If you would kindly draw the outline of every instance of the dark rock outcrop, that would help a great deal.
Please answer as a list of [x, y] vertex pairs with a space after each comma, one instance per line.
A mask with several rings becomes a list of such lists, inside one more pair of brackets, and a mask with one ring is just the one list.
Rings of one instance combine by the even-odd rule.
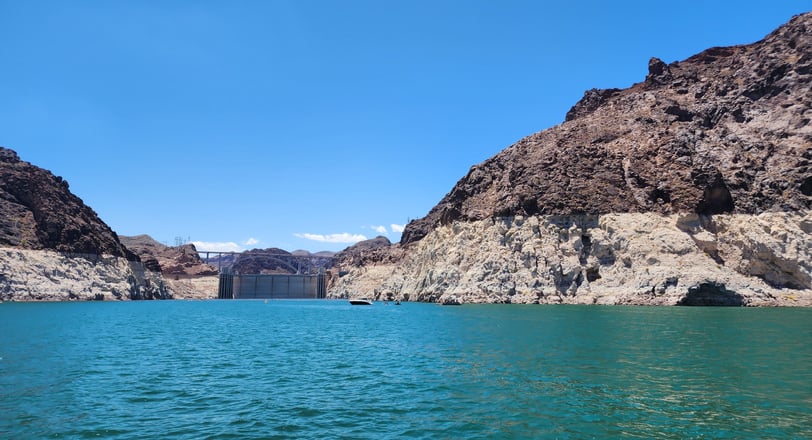
[[683, 61], [668, 64], [656, 58], [650, 59], [645, 80], [626, 89], [589, 90], [571, 109], [562, 124], [523, 139], [470, 170], [424, 218], [408, 223], [399, 244], [342, 259], [342, 274], [332, 286], [332, 297], [365, 296], [446, 303], [458, 300], [467, 303], [788, 306], [812, 306], [812, 210], [812, 180], [808, 163], [812, 157], [812, 31], [812, 13], [797, 16], [756, 44], [709, 49]]
[[400, 257], [399, 248], [399, 244], [392, 245], [389, 239], [383, 236], [377, 236], [377, 237], [359, 242], [336, 254], [335, 259], [341, 267], [352, 266], [362, 266], [367, 264], [384, 263], [395, 261]]
[[79, 198], [70, 192], [68, 183], [50, 172], [23, 161], [11, 150], [0, 147], [0, 270], [3, 274], [0, 284], [0, 300], [17, 301], [63, 301], [117, 299], [165, 299], [173, 297], [164, 284], [155, 260], [143, 262], [122, 244], [117, 235]]
[[95, 212], [69, 190], [68, 182], [48, 171], [21, 160], [14, 151], [0, 146], [0, 245], [35, 250], [44, 249], [73, 254], [106, 255], [126, 258], [131, 261], [139, 261], [138, 257], [123, 246], [113, 230], [101, 220]]
[[812, 12], [797, 16], [759, 42], [741, 46], [712, 48], [685, 60], [669, 64], [652, 57], [645, 81], [626, 89], [591, 90], [567, 113], [565, 123], [525, 138], [488, 160], [472, 168], [424, 218], [410, 222], [402, 235], [401, 245], [418, 241], [435, 227], [457, 221], [472, 221], [512, 215], [563, 215], [649, 212], [664, 214], [692, 212], [701, 214], [783, 212], [808, 210], [812, 201], [812, 183], [809, 164], [812, 157]]

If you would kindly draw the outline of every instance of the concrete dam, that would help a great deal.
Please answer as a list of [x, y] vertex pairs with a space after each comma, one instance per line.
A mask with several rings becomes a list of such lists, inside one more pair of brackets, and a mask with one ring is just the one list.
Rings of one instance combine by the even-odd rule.
[[[218, 299], [321, 299], [326, 298], [327, 290], [327, 276], [323, 267], [319, 267], [317, 273], [304, 274], [300, 273], [292, 274], [236, 273], [229, 267], [224, 267], [218, 264], [219, 276]], [[239, 258], [240, 253], [224, 252], [199, 251], [200, 254], [206, 254], [206, 259], [210, 261], [210, 254], [215, 254], [219, 263], [223, 258], [223, 254]], [[252, 253], [251, 258], [262, 257], [277, 259], [283, 255], [273, 254]], [[296, 257], [288, 254], [283, 256], [287, 259], [309, 257]], [[284, 262], [288, 267], [293, 268], [289, 262]]]

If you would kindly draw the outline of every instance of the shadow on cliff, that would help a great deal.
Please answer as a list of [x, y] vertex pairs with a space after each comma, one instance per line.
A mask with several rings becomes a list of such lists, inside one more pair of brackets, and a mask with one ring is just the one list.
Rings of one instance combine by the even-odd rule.
[[714, 283], [709, 282], [690, 287], [686, 295], [678, 301], [676, 305], [683, 306], [745, 306], [744, 296], [727, 289], [724, 284]]

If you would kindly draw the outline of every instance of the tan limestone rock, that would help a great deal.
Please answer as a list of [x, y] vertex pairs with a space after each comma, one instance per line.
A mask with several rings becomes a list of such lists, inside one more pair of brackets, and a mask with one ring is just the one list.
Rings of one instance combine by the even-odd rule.
[[[468, 222], [457, 222], [437, 228], [411, 247], [398, 262], [371, 263], [359, 268], [353, 267], [330, 290], [331, 296], [345, 296], [351, 292], [380, 299], [399, 299], [441, 302], [453, 297], [465, 303], [547, 303], [672, 305], [699, 303], [774, 306], [812, 305], [812, 255], [810, 234], [805, 229], [812, 220], [809, 214], [765, 213], [759, 215], [735, 214], [705, 216], [678, 214], [629, 213], [595, 216], [520, 216]], [[753, 235], [754, 227], [763, 233]]]

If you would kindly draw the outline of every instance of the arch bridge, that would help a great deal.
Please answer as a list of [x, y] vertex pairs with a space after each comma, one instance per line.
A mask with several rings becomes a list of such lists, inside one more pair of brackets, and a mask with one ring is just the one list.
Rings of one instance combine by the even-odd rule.
[[[219, 276], [218, 299], [320, 299], [326, 297], [327, 283], [327, 276], [325, 269], [332, 265], [333, 257], [306, 255], [297, 255], [279, 252], [242, 252], [204, 251], [197, 251], [211, 265], [216, 258]], [[259, 259], [258, 265], [269, 261], [293, 273], [274, 274], [260, 273], [244, 273], [232, 269], [242, 259]], [[314, 264], [313, 260], [324, 261], [324, 264]]]

